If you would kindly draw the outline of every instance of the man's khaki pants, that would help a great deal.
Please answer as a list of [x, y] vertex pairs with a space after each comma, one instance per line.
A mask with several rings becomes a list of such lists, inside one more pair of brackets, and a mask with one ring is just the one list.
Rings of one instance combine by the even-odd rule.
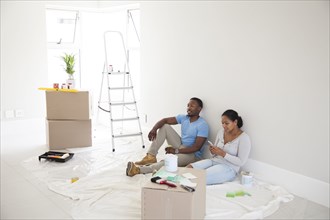
[[[178, 134], [170, 125], [166, 124], [164, 126], [159, 129], [156, 138], [152, 143], [147, 153], [155, 156], [157, 155], [160, 148], [166, 140], [168, 144], [172, 146], [173, 148], [178, 149], [185, 148], [185, 146], [183, 146], [181, 142], [181, 138]], [[178, 158], [178, 166], [181, 167], [187, 166], [189, 164], [198, 161], [199, 159], [195, 157], [194, 153], [189, 153], [191, 154], [177, 154]], [[151, 173], [156, 170], [159, 170], [165, 164], [164, 160], [163, 160], [153, 164], [146, 166], [141, 166], [140, 169], [140, 173]]]

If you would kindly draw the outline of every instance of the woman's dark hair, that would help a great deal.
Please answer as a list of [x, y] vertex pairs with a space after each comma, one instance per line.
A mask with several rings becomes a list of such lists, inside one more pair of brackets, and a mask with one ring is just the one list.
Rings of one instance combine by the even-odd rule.
[[222, 114], [222, 116], [226, 116], [227, 117], [232, 121], [233, 121], [237, 120], [237, 125], [240, 129], [243, 125], [243, 121], [241, 117], [239, 116], [237, 112], [231, 109], [227, 110]]
[[203, 108], [203, 104], [202, 100], [196, 97], [194, 97], [189, 100], [193, 100], [196, 101], [201, 108]]

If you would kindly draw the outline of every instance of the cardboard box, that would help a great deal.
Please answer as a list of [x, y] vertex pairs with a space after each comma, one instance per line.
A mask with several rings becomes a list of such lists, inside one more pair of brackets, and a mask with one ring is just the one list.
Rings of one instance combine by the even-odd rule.
[[50, 150], [55, 150], [67, 148], [87, 147], [92, 146], [92, 135], [91, 120], [46, 120], [47, 142]]
[[46, 91], [46, 101], [47, 119], [51, 120], [55, 119], [56, 120], [86, 120], [91, 119], [90, 115], [91, 111], [91, 107], [90, 102], [89, 93], [88, 91], [68, 92]]
[[165, 185], [155, 184], [157, 183], [148, 182], [143, 186], [142, 191], [141, 218], [144, 219], [204, 219], [205, 215], [206, 205], [206, 175], [205, 170], [198, 170], [191, 168], [179, 168], [177, 174], [190, 173], [198, 178], [190, 180], [197, 183], [197, 188], [196, 186], [195, 192], [189, 192], [180, 187], [179, 185], [175, 188], [171, 188]]

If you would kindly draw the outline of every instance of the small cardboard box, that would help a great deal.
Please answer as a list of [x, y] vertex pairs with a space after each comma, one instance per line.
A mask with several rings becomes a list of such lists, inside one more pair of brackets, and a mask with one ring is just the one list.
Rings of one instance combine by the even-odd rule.
[[68, 148], [87, 147], [92, 146], [92, 135], [91, 120], [46, 120], [46, 131], [47, 143], [50, 150], [55, 150]]
[[90, 119], [91, 110], [90, 100], [88, 91], [68, 92], [46, 91], [46, 101], [47, 119], [52, 120], [86, 120]]
[[180, 187], [179, 185], [175, 188], [171, 188], [165, 185], [155, 184], [157, 183], [148, 182], [143, 186], [142, 191], [141, 218], [144, 219], [204, 219], [205, 215], [206, 205], [206, 177], [205, 170], [198, 170], [190, 168], [178, 168], [178, 171], [176, 173], [181, 175], [185, 173], [190, 173], [197, 177], [196, 179], [192, 179], [191, 181], [197, 183], [197, 186], [194, 192], [189, 192]]

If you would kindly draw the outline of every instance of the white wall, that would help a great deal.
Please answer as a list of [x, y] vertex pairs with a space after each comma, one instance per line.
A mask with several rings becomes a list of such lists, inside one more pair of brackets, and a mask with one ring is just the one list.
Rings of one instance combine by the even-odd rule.
[[142, 112], [148, 115], [149, 125], [153, 125], [159, 118], [185, 113], [189, 98], [195, 96], [200, 97], [205, 103], [203, 114], [210, 124], [212, 141], [220, 125], [220, 118], [223, 111], [230, 108], [237, 110], [243, 118], [245, 124], [243, 128], [251, 137], [253, 144], [251, 159], [265, 163], [324, 182], [329, 184], [329, 1], [232, 1], [207, 2], [195, 1], [169, 2], [142, 2], [141, 7], [141, 29], [142, 89]]
[[19, 109], [23, 110], [26, 118], [41, 117], [45, 115], [44, 93], [37, 89], [46, 83], [47, 75], [47, 70], [46, 29], [44, 4], [37, 1], [28, 2], [6, 1], [1, 1], [1, 112], [3, 116], [4, 111]]
[[74, 1], [68, 1], [64, 0], [60, 1], [48, 0], [50, 1], [43, 1], [45, 5], [49, 6], [53, 6], [62, 7], [62, 6], [66, 8], [69, 7], [77, 9], [78, 8], [97, 8], [99, 3], [97, 0], [93, 0], [87, 1], [88, 0]]
[[100, 0], [102, 1], [98, 1], [97, 0], [99, 9], [113, 7], [119, 7], [129, 5], [135, 4], [139, 2], [140, 1], [111, 1], [113, 0], [108, 1], [104, 1]]

